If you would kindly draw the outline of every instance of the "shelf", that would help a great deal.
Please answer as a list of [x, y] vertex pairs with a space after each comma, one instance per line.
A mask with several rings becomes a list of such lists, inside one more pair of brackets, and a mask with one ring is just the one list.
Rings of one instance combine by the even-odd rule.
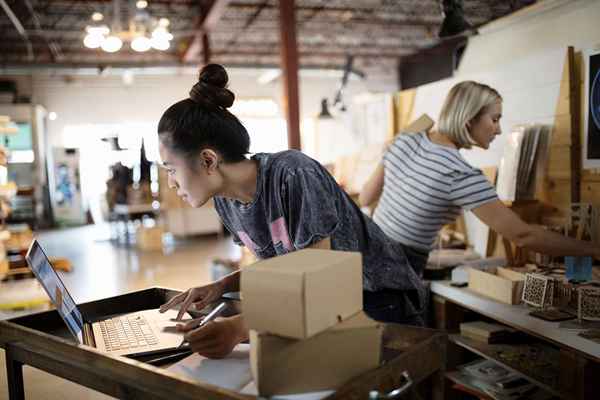
[[532, 309], [523, 304], [517, 305], [502, 304], [466, 288], [457, 288], [450, 286], [450, 281], [432, 281], [431, 286], [431, 292], [463, 308], [477, 313], [518, 330], [567, 350], [575, 352], [590, 360], [600, 364], [600, 346], [593, 342], [579, 336], [576, 331], [560, 329], [560, 323], [541, 320], [530, 315]]
[[445, 377], [459, 387], [453, 389], [467, 393], [477, 397], [481, 400], [494, 400], [493, 398], [485, 393], [477, 387], [466, 382], [458, 377], [461, 374], [457, 371], [445, 372]]
[[466, 349], [483, 357], [494, 361], [506, 368], [521, 375], [535, 384], [554, 395], [560, 397], [559, 386], [559, 359], [560, 355], [559, 351], [547, 345], [540, 343], [516, 344], [490, 344], [475, 340], [457, 334], [449, 335], [449, 340], [457, 345]]
[[[482, 389], [475, 385], [459, 371], [449, 371], [444, 374], [445, 378], [453, 382], [455, 386], [452, 389], [466, 393], [479, 398], [481, 400], [494, 400], [494, 398], [483, 391]], [[529, 392], [524, 396], [519, 397], [521, 398], [526, 398], [529, 400], [547, 399], [550, 395], [538, 387], [534, 392]]]

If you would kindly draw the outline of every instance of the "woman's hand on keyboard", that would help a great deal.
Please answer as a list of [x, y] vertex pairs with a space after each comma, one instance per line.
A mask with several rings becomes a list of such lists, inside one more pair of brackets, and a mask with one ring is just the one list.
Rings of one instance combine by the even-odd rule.
[[176, 319], [180, 321], [192, 304], [196, 310], [201, 310], [209, 304], [219, 299], [224, 292], [224, 287], [222, 281], [217, 281], [207, 285], [191, 288], [184, 292], [174, 297], [166, 303], [161, 306], [159, 310], [162, 313], [179, 305], [181, 305]]
[[198, 328], [193, 329], [196, 325], [194, 321], [184, 324], [178, 324], [177, 329], [181, 332], [186, 332], [184, 338], [189, 343], [192, 350], [203, 356], [210, 358], [223, 358], [230, 354], [234, 347], [241, 342], [248, 339], [248, 330], [245, 325], [242, 314], [226, 318], [218, 318]]

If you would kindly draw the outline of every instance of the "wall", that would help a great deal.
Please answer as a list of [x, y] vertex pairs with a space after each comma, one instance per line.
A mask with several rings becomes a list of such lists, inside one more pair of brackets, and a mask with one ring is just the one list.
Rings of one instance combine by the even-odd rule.
[[[513, 125], [524, 123], [553, 123], [558, 99], [567, 46], [572, 45], [578, 51], [600, 45], [600, 2], [595, 0], [547, 0], [492, 23], [480, 29], [480, 34], [471, 38], [458, 70], [453, 78], [422, 86], [417, 89], [414, 111], [414, 117], [426, 112], [436, 120], [446, 94], [455, 83], [469, 79], [484, 82], [496, 88], [504, 98], [503, 107], [502, 130], [507, 133]], [[495, 140], [488, 151], [477, 149], [464, 152], [465, 157], [473, 164], [481, 167], [498, 165], [507, 135], [502, 135]]]
[[[196, 71], [183, 71], [157, 75], [142, 74], [134, 75], [132, 84], [125, 84], [122, 76], [117, 74], [99, 75], [72, 74], [66, 75], [60, 72], [50, 73], [37, 73], [31, 77], [31, 90], [36, 102], [57, 113], [59, 118], [48, 123], [48, 138], [51, 146], [68, 146], [72, 143], [65, 143], [62, 133], [65, 126], [84, 124], [118, 124], [126, 122], [157, 122], [166, 108], [176, 101], [185, 98], [196, 79]], [[340, 72], [317, 71], [302, 71], [300, 79], [300, 111], [301, 119], [315, 116], [320, 109], [320, 101], [324, 96], [332, 100], [338, 88], [341, 78]], [[281, 78], [265, 85], [258, 84], [257, 78], [264, 71], [235, 69], [230, 71], [230, 87], [238, 98], [272, 98], [281, 106], [282, 89]], [[397, 78], [393, 70], [387, 76], [368, 76], [364, 81], [352, 76], [344, 93], [347, 103], [356, 94], [371, 90], [393, 92], [397, 90]], [[16, 77], [21, 81], [28, 81], [23, 77]]]

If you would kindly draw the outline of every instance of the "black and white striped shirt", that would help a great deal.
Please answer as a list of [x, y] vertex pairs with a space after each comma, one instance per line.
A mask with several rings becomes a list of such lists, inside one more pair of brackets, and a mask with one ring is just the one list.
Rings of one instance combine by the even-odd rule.
[[388, 149], [383, 158], [384, 172], [384, 184], [381, 197], [373, 217], [375, 221], [389, 237], [405, 245], [418, 249], [429, 251], [433, 245], [439, 231], [443, 225], [453, 222], [463, 209], [470, 210], [489, 202], [497, 200], [497, 195], [494, 188], [481, 172], [467, 163], [458, 150], [433, 143], [425, 133], [400, 134]]

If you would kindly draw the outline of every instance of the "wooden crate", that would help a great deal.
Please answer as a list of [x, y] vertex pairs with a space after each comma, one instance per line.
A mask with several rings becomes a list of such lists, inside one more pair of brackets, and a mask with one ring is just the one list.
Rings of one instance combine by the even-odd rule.
[[490, 269], [483, 271], [471, 268], [469, 271], [469, 281], [468, 288], [480, 294], [506, 304], [520, 304], [525, 277], [524, 274], [500, 267]]

